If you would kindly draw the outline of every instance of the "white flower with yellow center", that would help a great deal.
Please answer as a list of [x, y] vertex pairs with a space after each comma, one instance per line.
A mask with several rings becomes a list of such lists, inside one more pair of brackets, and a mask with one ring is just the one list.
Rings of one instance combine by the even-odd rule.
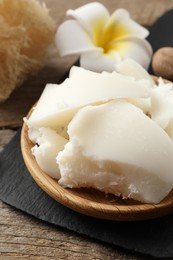
[[152, 54], [152, 49], [149, 43], [145, 39], [149, 34], [148, 30], [131, 19], [129, 13], [123, 9], [118, 9], [110, 16], [108, 11], [102, 4], [95, 2], [85, 5], [75, 10], [68, 10], [66, 14], [74, 18], [73, 20], [68, 20], [61, 24], [56, 33], [56, 44], [61, 56], [76, 54], [80, 54], [80, 66], [87, 69], [99, 72], [106, 71], [114, 71], [117, 63], [126, 58], [130, 58], [133, 59], [139, 63], [146, 69], [149, 65]]

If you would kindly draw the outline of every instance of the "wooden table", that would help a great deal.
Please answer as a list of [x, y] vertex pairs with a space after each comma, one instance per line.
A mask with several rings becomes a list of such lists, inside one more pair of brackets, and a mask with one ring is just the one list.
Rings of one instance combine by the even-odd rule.
[[[31, 217], [26, 214], [7, 205], [0, 201], [0, 259], [40, 259], [128, 259], [141, 259], [140, 255], [133, 255], [129, 252], [107, 245], [73, 233], [58, 227], [53, 226]], [[59, 58], [54, 46], [52, 46], [46, 65], [36, 76], [28, 78], [21, 88], [17, 89], [6, 102], [0, 105], [0, 151], [8, 143], [17, 130], [22, 124], [22, 119], [30, 108], [38, 98], [47, 82], [58, 82], [69, 68], [75, 61], [78, 57], [74, 56], [65, 58]], [[127, 9], [135, 20], [145, 26], [149, 26], [161, 15], [166, 11], [173, 8], [173, 0], [101, 0], [100, 2], [107, 6], [110, 12], [121, 7]], [[85, 0], [44, 0], [50, 9], [50, 13], [58, 26], [65, 18], [65, 11], [69, 8], [75, 8], [90, 1]]]

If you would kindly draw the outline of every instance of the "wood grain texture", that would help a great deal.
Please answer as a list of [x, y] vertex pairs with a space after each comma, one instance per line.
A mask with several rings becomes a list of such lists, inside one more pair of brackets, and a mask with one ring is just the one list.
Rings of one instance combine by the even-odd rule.
[[105, 244], [99, 243], [96, 241], [73, 233], [63, 229], [38, 220], [1, 202], [0, 203], [0, 260], [32, 259], [35, 260], [58, 259], [58, 260], [65, 259], [75, 260], [76, 259], [81, 260], [85, 259], [90, 260], [98, 259], [99, 260], [125, 260], [129, 259], [133, 260], [142, 259], [149, 259], [138, 255], [133, 255], [129, 252], [120, 250]]

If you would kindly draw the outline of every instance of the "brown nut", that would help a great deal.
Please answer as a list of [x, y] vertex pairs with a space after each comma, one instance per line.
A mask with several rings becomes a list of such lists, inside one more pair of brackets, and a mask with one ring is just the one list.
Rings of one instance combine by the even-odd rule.
[[152, 62], [152, 66], [154, 73], [158, 76], [160, 76], [166, 79], [173, 80], [173, 48], [169, 47], [165, 47], [157, 50], [153, 56]]

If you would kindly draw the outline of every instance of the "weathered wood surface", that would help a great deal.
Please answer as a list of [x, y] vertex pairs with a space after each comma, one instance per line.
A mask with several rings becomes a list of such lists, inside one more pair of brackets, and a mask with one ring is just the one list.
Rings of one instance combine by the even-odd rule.
[[141, 259], [139, 257], [115, 248], [105, 244], [99, 243], [96, 241], [73, 233], [63, 229], [43, 222], [21, 212], [0, 202], [0, 259], [6, 260], [25, 259], [41, 260], [48, 259], [67, 259], [74, 260], [72, 259], [90, 260], [97, 259], [104, 260], [102, 259], [115, 260], [124, 260], [129, 259], [134, 260]]
[[[132, 255], [130, 252], [124, 251], [78, 235], [40, 221], [25, 214], [1, 202], [0, 203], [0, 259], [6, 260], [25, 259], [90, 259], [144, 259], [144, 257]], [[36, 75], [30, 78], [24, 83], [22, 87], [16, 90], [7, 101], [0, 105], [0, 152], [7, 142], [8, 143], [16, 131], [16, 129], [22, 125], [23, 118], [33, 104], [38, 98], [44, 87], [47, 82], [58, 82], [63, 76], [68, 69], [75, 61], [78, 57], [74, 56], [65, 58], [59, 58], [56, 50], [53, 46], [51, 47], [46, 66]], [[107, 6], [110, 12], [120, 7], [125, 8], [129, 11], [134, 19], [140, 23], [148, 27], [161, 15], [166, 11], [173, 8], [173, 0], [101, 0], [101, 2]], [[89, 1], [84, 0], [44, 0], [50, 9], [50, 13], [56, 22], [57, 26], [65, 19], [65, 11], [70, 8], [75, 8]]]

